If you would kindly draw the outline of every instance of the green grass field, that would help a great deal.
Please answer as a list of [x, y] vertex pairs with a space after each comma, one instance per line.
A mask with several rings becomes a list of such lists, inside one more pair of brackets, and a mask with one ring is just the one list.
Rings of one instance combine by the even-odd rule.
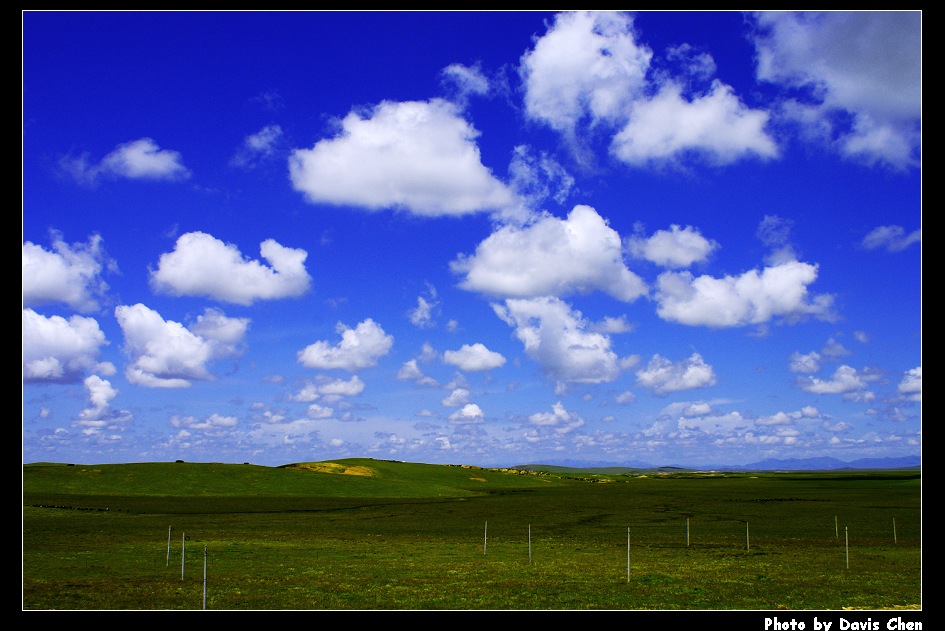
[[772, 610], [921, 609], [921, 479], [919, 471], [760, 473], [516, 471], [358, 459], [280, 467], [183, 462], [106, 465], [29, 464], [23, 466], [23, 610], [645, 610]]

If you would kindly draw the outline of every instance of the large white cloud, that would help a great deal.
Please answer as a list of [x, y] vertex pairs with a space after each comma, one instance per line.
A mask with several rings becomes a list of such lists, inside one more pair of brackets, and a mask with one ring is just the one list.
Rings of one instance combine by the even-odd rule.
[[578, 292], [603, 291], [620, 300], [630, 302], [646, 294], [647, 288], [643, 280], [627, 268], [623, 261], [621, 238], [593, 208], [582, 204], [574, 207], [566, 219], [559, 219], [549, 214], [542, 214], [525, 226], [505, 225], [481, 242], [472, 256], [462, 255], [451, 263], [452, 272], [466, 275], [459, 285], [465, 289], [503, 297], [535, 297], [547, 295], [561, 296]]
[[93, 371], [111, 373], [115, 369], [109, 364], [98, 364], [98, 358], [101, 347], [108, 343], [96, 319], [75, 315], [68, 319], [58, 316], [46, 317], [28, 308], [22, 310], [22, 334], [23, 378], [25, 382], [75, 382], [81, 380], [86, 373]]
[[181, 296], [205, 296], [223, 301], [247, 306], [260, 299], [274, 299], [301, 296], [310, 289], [311, 278], [303, 266], [308, 254], [305, 250], [285, 247], [270, 238], [260, 244], [260, 254], [271, 266], [266, 266], [255, 260], [246, 260], [235, 245], [227, 244], [204, 232], [190, 232], [179, 237], [173, 252], [161, 254], [157, 269], [151, 272], [150, 281], [154, 291]]
[[309, 368], [330, 369], [341, 369], [353, 372], [362, 369], [375, 366], [379, 358], [387, 354], [393, 345], [393, 337], [387, 334], [379, 324], [368, 318], [352, 329], [341, 323], [335, 328], [342, 337], [341, 341], [333, 347], [327, 341], [317, 341], [298, 352], [298, 362]]
[[80, 312], [91, 312], [99, 309], [99, 301], [109, 287], [100, 277], [103, 267], [114, 267], [114, 262], [109, 260], [103, 248], [101, 235], [92, 235], [87, 242], [70, 245], [64, 242], [58, 233], [53, 233], [53, 251], [48, 251], [41, 246], [28, 241], [22, 246], [22, 292], [23, 306], [30, 307], [56, 303], [64, 304]]
[[[691, 47], [684, 44], [667, 49], [666, 58], [682, 67], [683, 76], [674, 77], [650, 67], [655, 55], [647, 46], [637, 43], [632, 15], [613, 12], [581, 11], [560, 13], [546, 34], [536, 40], [534, 48], [522, 57], [520, 71], [526, 89], [525, 100], [526, 113], [563, 134], [579, 157], [585, 146], [584, 137], [620, 130], [611, 140], [611, 154], [621, 161], [636, 166], [679, 161], [695, 154], [713, 163], [726, 164], [746, 156], [777, 157], [778, 148], [765, 129], [768, 113], [746, 107], [729, 86], [717, 80], [709, 81], [716, 65], [709, 55], [690, 52]], [[701, 93], [693, 85], [692, 78], [709, 84]], [[692, 94], [684, 95], [682, 85], [688, 85]]]
[[124, 333], [126, 350], [131, 360], [124, 374], [130, 383], [150, 387], [177, 388], [190, 387], [195, 380], [206, 380], [214, 378], [208, 366], [211, 361], [235, 355], [248, 327], [248, 319], [230, 318], [209, 309], [194, 327], [200, 334], [175, 321], [165, 321], [159, 313], [139, 303], [131, 306], [118, 306], [115, 310], [115, 316]]
[[514, 194], [483, 165], [475, 139], [480, 133], [458, 115], [455, 105], [443, 100], [436, 99], [426, 102], [383, 102], [365, 114], [351, 112], [341, 122], [341, 131], [335, 138], [318, 141], [312, 148], [295, 150], [289, 158], [289, 171], [292, 184], [309, 202], [362, 207], [369, 210], [398, 209], [423, 216], [459, 215], [487, 211], [500, 213], [517, 212], [519, 203]]
[[737, 277], [729, 276], [717, 278], [706, 275], [695, 277], [689, 272], [665, 272], [658, 277], [656, 297], [659, 316], [663, 319], [693, 326], [730, 327], [767, 323], [774, 318], [782, 318], [788, 321], [805, 316], [812, 316], [828, 320], [833, 317], [831, 296], [825, 294], [810, 296], [807, 287], [817, 279], [817, 266], [796, 261], [791, 261], [762, 269], [761, 273], [752, 269]]
[[[812, 129], [820, 128], [819, 139], [832, 144], [844, 155], [871, 163], [883, 162], [900, 168], [918, 164], [919, 126], [921, 114], [922, 60], [921, 34], [922, 16], [920, 11], [864, 11], [786, 12], [777, 11], [753, 13], [755, 25], [754, 42], [757, 52], [757, 76], [761, 80], [810, 91], [814, 97], [793, 103], [793, 116]], [[851, 114], [854, 120], [848, 127], [836, 126], [837, 112]]]
[[538, 363], [548, 377], [562, 383], [595, 383], [610, 382], [616, 379], [621, 369], [620, 360], [611, 348], [611, 341], [608, 336], [587, 330], [588, 325], [579, 311], [574, 311], [565, 303], [553, 296], [530, 299], [507, 299], [505, 305], [493, 304], [493, 309], [500, 318], [515, 329], [515, 334], [523, 344], [527, 355]]

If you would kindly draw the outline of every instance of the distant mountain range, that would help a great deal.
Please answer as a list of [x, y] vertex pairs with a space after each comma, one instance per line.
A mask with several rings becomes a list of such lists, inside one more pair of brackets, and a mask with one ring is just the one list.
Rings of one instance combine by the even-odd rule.
[[[705, 465], [696, 467], [681, 465], [658, 465], [641, 461], [632, 461], [620, 463], [594, 461], [578, 461], [571, 459], [542, 463], [551, 466], [582, 469], [612, 469], [616, 468], [649, 469], [716, 470], [744, 471], [751, 470], [765, 471], [770, 470], [788, 471], [835, 470], [840, 469], [861, 470], [921, 468], [921, 456], [906, 456], [893, 458], [863, 458], [847, 462], [831, 457], [821, 457], [780, 459], [770, 458], [743, 465]], [[520, 465], [514, 468], [532, 469], [537, 465]]]

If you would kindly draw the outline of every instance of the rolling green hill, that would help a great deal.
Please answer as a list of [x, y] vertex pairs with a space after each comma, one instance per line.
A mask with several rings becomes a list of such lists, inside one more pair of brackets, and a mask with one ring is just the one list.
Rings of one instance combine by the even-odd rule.
[[437, 465], [357, 458], [333, 461], [298, 463], [275, 467], [239, 464], [172, 462], [83, 465], [42, 463], [23, 465], [23, 487], [24, 499], [53, 495], [230, 497], [239, 496], [309, 497], [360, 497], [411, 498], [476, 496], [503, 489], [545, 486], [553, 482], [536, 472], [490, 469], [461, 465]]

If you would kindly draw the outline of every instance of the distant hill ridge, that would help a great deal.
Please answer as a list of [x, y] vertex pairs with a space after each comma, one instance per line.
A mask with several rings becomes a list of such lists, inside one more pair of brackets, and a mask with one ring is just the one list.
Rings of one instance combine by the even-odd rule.
[[579, 461], [568, 459], [538, 464], [519, 465], [513, 468], [528, 470], [547, 468], [602, 469], [614, 471], [626, 469], [700, 470], [743, 471], [755, 470], [764, 471], [800, 471], [845, 469], [850, 470], [865, 470], [917, 468], [921, 467], [921, 456], [906, 456], [893, 458], [862, 458], [847, 462], [831, 457], [821, 457], [780, 459], [770, 458], [744, 465], [706, 465], [697, 467], [678, 465], [657, 465], [641, 461], [633, 461], [624, 463]]

